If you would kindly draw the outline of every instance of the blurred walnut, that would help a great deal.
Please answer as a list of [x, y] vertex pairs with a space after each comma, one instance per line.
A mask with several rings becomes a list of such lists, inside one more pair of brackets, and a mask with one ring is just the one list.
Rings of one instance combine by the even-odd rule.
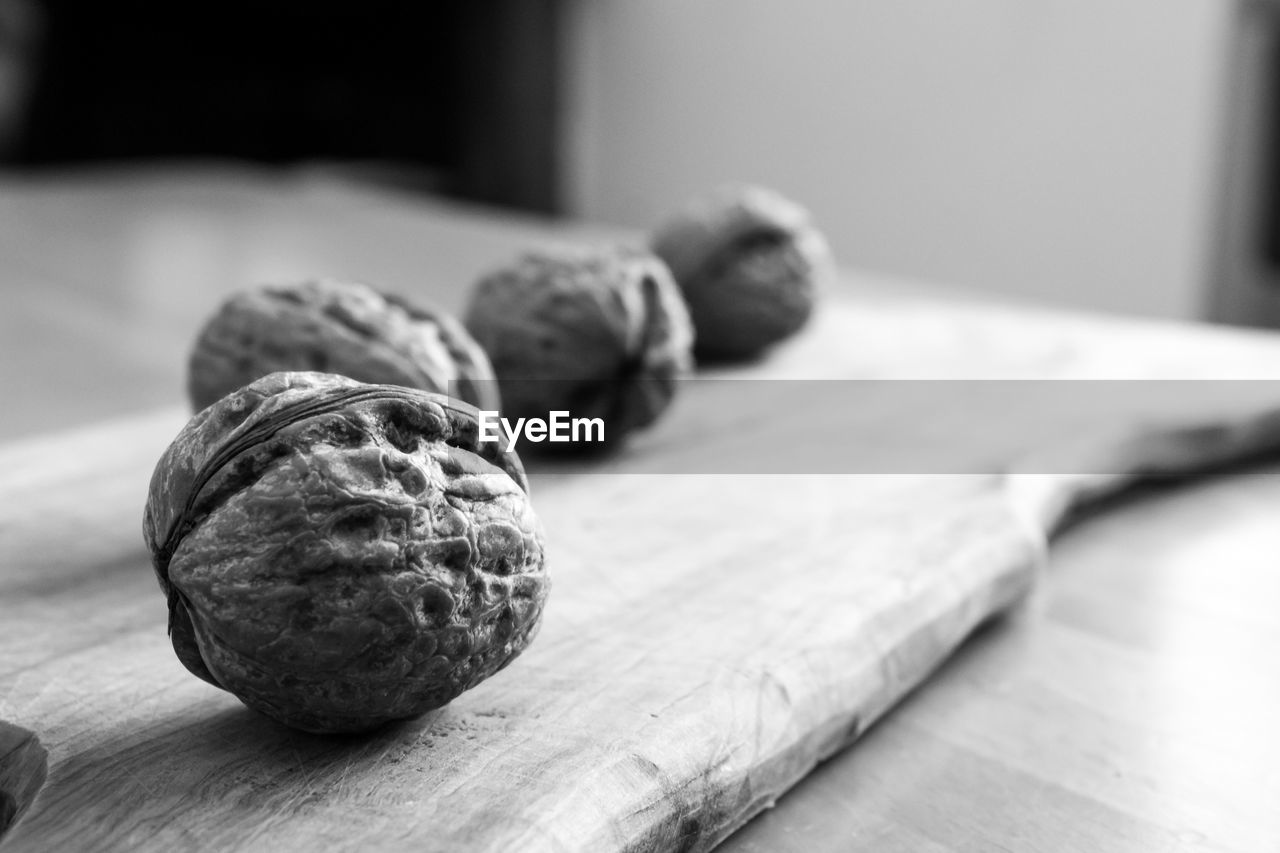
[[535, 636], [548, 588], [542, 530], [532, 508], [519, 458], [477, 441], [476, 409], [441, 395], [397, 386], [362, 384], [346, 378], [320, 373], [276, 373], [235, 392], [195, 415], [161, 457], [151, 480], [143, 529], [161, 587], [169, 598], [170, 634], [177, 655], [190, 671], [278, 721], [312, 732], [355, 732], [438, 708], [511, 662]]
[[827, 243], [804, 209], [768, 189], [748, 186], [724, 188], [694, 202], [655, 229], [651, 247], [668, 264], [685, 297], [696, 329], [698, 355], [714, 358], [739, 358], [752, 356], [801, 329], [811, 316], [821, 279], [834, 267]]
[[267, 286], [241, 292], [229, 298], [201, 330], [189, 361], [188, 392], [196, 411], [260, 377], [276, 371], [318, 371], [340, 374], [364, 382], [399, 385], [454, 395], [483, 409], [498, 409], [498, 390], [488, 359], [461, 324], [447, 313], [428, 310], [361, 284], [329, 280], [317, 280], [293, 285]]
[[490, 357], [501, 386], [504, 416], [545, 418], [552, 410], [568, 411], [573, 417], [602, 418], [610, 442], [651, 423], [669, 406], [678, 380], [692, 368], [692, 329], [687, 310], [665, 264], [648, 251], [622, 247], [561, 247], [532, 250], [505, 267], [488, 274], [477, 283], [464, 321]]

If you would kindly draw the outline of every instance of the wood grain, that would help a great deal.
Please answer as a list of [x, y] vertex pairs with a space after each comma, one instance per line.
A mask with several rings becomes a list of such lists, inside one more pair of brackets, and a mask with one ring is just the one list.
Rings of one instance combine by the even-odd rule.
[[924, 688], [905, 700], [852, 750], [821, 767], [722, 847], [734, 853], [819, 853], [863, 849], [894, 851], [942, 850], [1251, 851], [1272, 850], [1280, 833], [1280, 740], [1273, 724], [1280, 695], [1272, 659], [1280, 631], [1273, 614], [1280, 590], [1275, 554], [1280, 553], [1280, 468], [1274, 463], [1239, 467], [1189, 483], [1145, 486], [1070, 525], [1053, 543], [1049, 572], [1024, 618], [1004, 620], [979, 633]]
[[[942, 662], [977, 626], [1025, 597], [1040, 576], [1046, 531], [1080, 495], [1095, 496], [1124, 483], [1138, 464], [1177, 470], [1274, 445], [1280, 399], [1249, 397], [1211, 412], [1202, 406], [1153, 432], [1136, 418], [1079, 446], [1107, 464], [1084, 476], [976, 472], [962, 475], [642, 475], [661, 453], [682, 454], [693, 439], [714, 446], [722, 402], [692, 385], [670, 427], [682, 440], [667, 444], [660, 429], [600, 472], [534, 465], [533, 496], [549, 532], [555, 587], [542, 634], [520, 661], [439, 712], [365, 738], [323, 738], [286, 731], [184, 673], [164, 635], [165, 610], [140, 541], [140, 508], [151, 466], [184, 417], [177, 409], [13, 445], [0, 453], [0, 593], [0, 717], [36, 732], [50, 754], [49, 782], [5, 843], [11, 851], [61, 849], [91, 840], [95, 849], [311, 849], [360, 845], [377, 849], [600, 850], [709, 849], [865, 730]], [[888, 360], [868, 342], [853, 358], [881, 359], [880, 375], [1002, 375], [1087, 376], [1088, 359], [1107, 348], [1108, 330], [1027, 314], [1001, 339], [999, 313], [952, 311], [940, 318], [922, 305], [860, 303], [839, 301], [799, 347], [737, 377], [780, 376], [807, 360], [817, 376], [848, 369], [796, 351], [846, 353], [835, 336], [899, 324], [899, 339], [918, 336], [914, 359]], [[1130, 375], [1176, 370], [1243, 374], [1280, 352], [1272, 341], [1134, 327], [1123, 329]], [[914, 439], [894, 411], [880, 411], [883, 448]], [[764, 418], [758, 441], [780, 441], [793, 430]], [[970, 335], [981, 335], [993, 349], [987, 360], [971, 360]], [[1039, 355], [1049, 330], [1060, 335], [1052, 360]], [[1043, 326], [1030, 352], [1018, 340], [1037, 321]], [[1044, 488], [1009, 491], [1029, 477]]]

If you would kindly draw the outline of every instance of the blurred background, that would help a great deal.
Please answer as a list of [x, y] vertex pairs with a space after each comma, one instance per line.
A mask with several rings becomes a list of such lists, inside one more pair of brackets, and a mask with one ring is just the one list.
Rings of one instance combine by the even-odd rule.
[[647, 228], [685, 198], [725, 181], [753, 181], [774, 187], [811, 208], [847, 267], [1024, 298], [1124, 313], [1280, 326], [1280, 186], [1274, 116], [1280, 88], [1275, 35], [1280, 4], [1261, 0], [786, 0], [486, 0], [469, 3], [369, 2], [337, 5], [289, 0], [204, 5], [0, 0], [0, 156], [6, 169], [28, 174], [94, 165], [197, 159], [327, 168], [379, 186], [621, 226]]

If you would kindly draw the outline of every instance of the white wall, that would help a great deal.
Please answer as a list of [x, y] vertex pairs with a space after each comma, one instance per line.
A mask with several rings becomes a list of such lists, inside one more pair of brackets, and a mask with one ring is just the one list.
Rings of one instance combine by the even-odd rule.
[[1201, 312], [1209, 258], [1230, 3], [1224, 0], [581, 0], [570, 5], [567, 197], [571, 212], [595, 220], [645, 227], [687, 196], [726, 180], [752, 180], [774, 186], [813, 208], [847, 266], [1128, 312], [1191, 317]]

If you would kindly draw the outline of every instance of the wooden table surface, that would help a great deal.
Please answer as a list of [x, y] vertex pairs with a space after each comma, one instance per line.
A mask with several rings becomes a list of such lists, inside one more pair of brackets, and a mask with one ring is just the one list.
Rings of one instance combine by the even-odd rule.
[[[1280, 646], [1280, 523], [1280, 467], [1264, 460], [1191, 482], [1139, 489], [1078, 520], [1055, 540], [1046, 584], [1028, 608], [985, 629], [939, 672], [850, 749], [828, 762], [720, 848], [739, 851], [902, 850], [1280, 850], [1280, 678], [1273, 651]], [[28, 438], [181, 402], [183, 357], [198, 323], [228, 291], [256, 282], [324, 274], [359, 278], [456, 308], [476, 274], [533, 240], [604, 237], [618, 231], [534, 222], [358, 186], [313, 173], [279, 174], [227, 168], [167, 168], [142, 173], [82, 173], [38, 178], [0, 177], [0, 392], [0, 441]], [[900, 287], [850, 275], [847, 287]]]

